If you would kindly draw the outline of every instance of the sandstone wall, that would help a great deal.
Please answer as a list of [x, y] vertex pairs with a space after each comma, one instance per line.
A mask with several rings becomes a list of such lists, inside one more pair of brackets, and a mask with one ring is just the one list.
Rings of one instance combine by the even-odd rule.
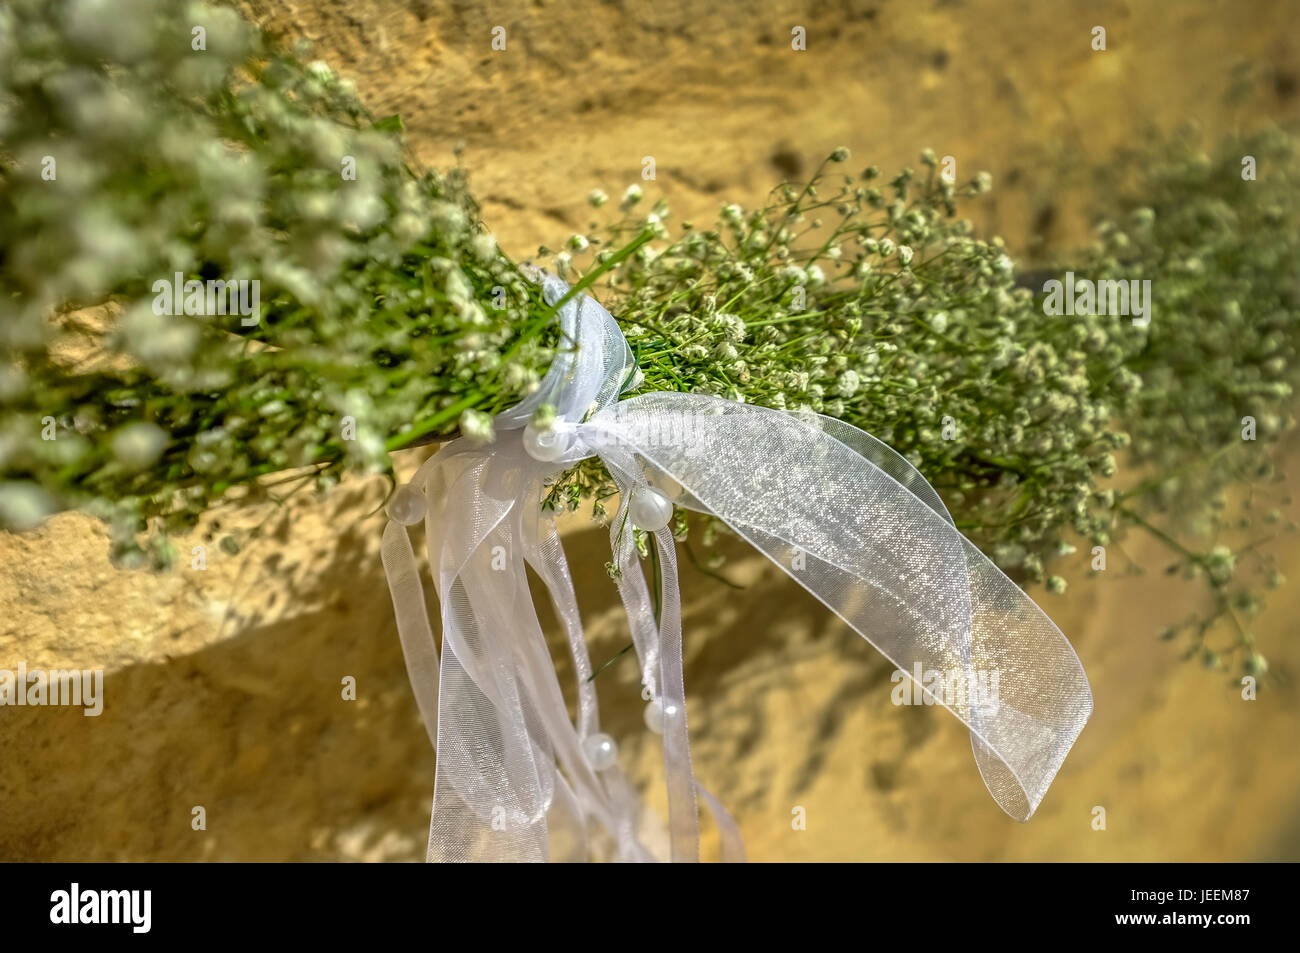
[[[899, 166], [926, 146], [957, 157], [962, 176], [987, 168], [998, 185], [982, 224], [1005, 235], [1017, 254], [1082, 235], [1082, 177], [1061, 179], [1135, 140], [1146, 123], [1198, 119], [1210, 133], [1297, 114], [1291, 5], [1284, 2], [842, 2], [821, 4], [666, 2], [510, 3], [356, 0], [313, 3], [250, 0], [239, 5], [272, 27], [315, 40], [320, 55], [356, 81], [378, 115], [400, 112], [420, 160], [445, 165], [460, 141], [488, 222], [513, 255], [556, 244], [588, 220], [582, 197], [595, 186], [615, 194], [639, 177], [642, 155], [655, 155], [659, 174], [646, 193], [668, 195], [678, 217], [708, 217], [723, 200], [757, 202], [780, 179], [805, 173], [833, 146], [850, 145], [856, 162]], [[63, 709], [0, 709], [0, 859], [419, 859], [423, 854], [434, 761], [409, 693], [378, 555], [382, 482], [349, 481], [330, 499], [211, 514], [208, 569], [160, 576], [111, 569], [106, 534], [90, 518], [66, 513], [29, 536], [0, 535], [0, 666], [105, 668], [107, 707], [98, 719]], [[1136, 541], [1126, 548], [1152, 575], [1087, 577], [1081, 560], [1063, 598], [1034, 593], [1079, 649], [1094, 687], [1097, 711], [1036, 819], [1022, 827], [1005, 818], [983, 789], [962, 727], [943, 711], [890, 705], [887, 663], [776, 571], [738, 550], [727, 571], [748, 588], [740, 594], [684, 567], [688, 689], [697, 773], [738, 815], [754, 859], [1297, 859], [1300, 855], [1300, 774], [1294, 681], [1280, 681], [1252, 703], [1154, 638], [1159, 625], [1183, 615], [1194, 592], [1164, 578], [1157, 544]], [[567, 536], [598, 661], [623, 646], [616, 595], [602, 573], [607, 537], [574, 521]], [[654, 800], [658, 755], [642, 730], [635, 667], [628, 659], [601, 676], [605, 724]], [[1288, 588], [1257, 626], [1261, 645], [1282, 677], [1297, 670], [1300, 648], [1288, 626], [1300, 605]], [[1262, 94], [1246, 109], [1222, 104], [1235, 62], [1254, 62]], [[263, 524], [266, 535], [235, 557], [215, 545], [229, 530]], [[1300, 579], [1300, 551], [1285, 542], [1282, 572]], [[1092, 25], [1108, 27], [1108, 53], [1088, 49]], [[789, 51], [790, 26], [807, 27], [808, 52]], [[1108, 832], [1089, 829], [1093, 805], [1108, 807]], [[492, 26], [507, 26], [507, 52], [490, 51]], [[340, 679], [357, 678], [358, 701], [341, 700]], [[207, 808], [207, 831], [190, 829], [193, 806]], [[808, 830], [791, 831], [793, 807], [807, 809]]]

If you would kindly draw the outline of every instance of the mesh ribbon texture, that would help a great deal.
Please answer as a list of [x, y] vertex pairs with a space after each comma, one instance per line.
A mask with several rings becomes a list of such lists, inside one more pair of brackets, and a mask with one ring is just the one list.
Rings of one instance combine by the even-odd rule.
[[[668, 527], [652, 533], [661, 572], [658, 616], [637, 555], [628, 512], [635, 493], [654, 487], [678, 506], [719, 517], [908, 674], [928, 673], [916, 689], [967, 724], [978, 769], [995, 801], [1017, 821], [1031, 817], [1093, 709], [1083, 666], [1069, 643], [1039, 607], [958, 531], [936, 492], [907, 460], [865, 432], [827, 416], [783, 412], [703, 395], [657, 392], [619, 400], [637, 365], [615, 319], [590, 296], [579, 293], [559, 307], [562, 345], [539, 389], [494, 420], [495, 440], [481, 447], [457, 438], [424, 463], [410, 484], [423, 497], [429, 563], [441, 609], [442, 647], [437, 649], [407, 528], [390, 519], [381, 549], [413, 692], [437, 754], [429, 861], [699, 860], [698, 802], [703, 800], [719, 829], [723, 861], [744, 860], [738, 828], [723, 806], [695, 780], [690, 758], [682, 667], [681, 609], [673, 538]], [[611, 523], [612, 562], [647, 694], [678, 714], [663, 721], [668, 806], [666, 828], [646, 814], [618, 766], [594, 770], [581, 743], [600, 729], [597, 699], [572, 580], [554, 522], [539, 506], [545, 484], [578, 461], [598, 455], [619, 487], [620, 506]], [[530, 593], [525, 566], [544, 583], [567, 638], [577, 679], [576, 722], [570, 716]], [[563, 453], [546, 463], [526, 452], [523, 430], [542, 403], [554, 404]], [[546, 301], [554, 306], [570, 289], [553, 275], [537, 273]]]

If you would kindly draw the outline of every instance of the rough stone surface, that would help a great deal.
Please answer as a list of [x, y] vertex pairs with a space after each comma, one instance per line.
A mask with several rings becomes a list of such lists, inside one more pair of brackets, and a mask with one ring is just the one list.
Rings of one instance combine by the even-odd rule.
[[[846, 2], [822, 5], [663, 3], [438, 3], [423, 1], [248, 2], [240, 6], [279, 30], [315, 39], [320, 55], [356, 81], [378, 115], [400, 112], [422, 161], [446, 165], [460, 140], [488, 221], [513, 255], [556, 244], [588, 220], [582, 197], [594, 186], [616, 194], [639, 177], [642, 156], [655, 155], [659, 177], [645, 191], [670, 197], [677, 217], [707, 217], [725, 200], [756, 202], [781, 178], [806, 174], [831, 147], [849, 144], [856, 164], [901, 165], [925, 146], [957, 156], [962, 177], [987, 168], [1000, 186], [984, 220], [1018, 249], [1080, 236], [1080, 195], [1058, 178], [1133, 140], [1147, 121], [1201, 120], [1211, 134], [1266, 116], [1293, 119], [1295, 45], [1286, 2], [1094, 3], [1077, 0], [1049, 4]], [[65, 513], [28, 536], [0, 535], [0, 666], [105, 668], [105, 714], [45, 708], [0, 709], [0, 860], [414, 860], [423, 857], [434, 761], [408, 689], [378, 555], [383, 482], [349, 480], [329, 499], [215, 513], [189, 544], [207, 546], [208, 570], [156, 575], [112, 569], [105, 532], [88, 517]], [[1224, 679], [1183, 663], [1153, 633], [1186, 612], [1190, 590], [1154, 572], [1142, 579], [1071, 572], [1069, 595], [1040, 599], [1082, 653], [1098, 709], [1035, 820], [1020, 826], [1003, 816], [983, 789], [962, 727], [944, 711], [890, 705], [889, 668], [879, 655], [775, 570], [739, 550], [726, 571], [747, 589], [739, 593], [685, 567], [687, 678], [694, 760], [701, 779], [736, 812], [754, 859], [1300, 859], [1300, 775], [1294, 678], [1245, 703]], [[607, 535], [572, 522], [567, 537], [598, 663], [624, 645], [615, 591], [603, 574]], [[604, 725], [654, 802], [661, 759], [643, 729], [635, 666], [626, 659], [601, 676]], [[1300, 606], [1292, 588], [1277, 596], [1256, 631], [1277, 672], [1296, 672], [1300, 651], [1289, 625]], [[1265, 79], [1265, 96], [1247, 113], [1220, 105], [1233, 62], [1249, 57]], [[265, 523], [264, 536], [233, 557], [215, 543], [224, 533]], [[1159, 569], [1165, 555], [1146, 543], [1130, 546], [1134, 559]], [[1107, 24], [1110, 50], [1094, 55], [1087, 44], [1094, 23]], [[1278, 568], [1300, 579], [1300, 553], [1290, 541]], [[808, 53], [789, 51], [790, 26], [807, 27]], [[492, 26], [507, 26], [507, 53], [490, 51]], [[1090, 829], [1093, 806], [1108, 808], [1108, 831]], [[342, 700], [341, 679], [356, 677], [358, 700]], [[193, 807], [206, 808], [207, 830], [191, 829]], [[806, 809], [807, 831], [791, 830], [794, 808]]]

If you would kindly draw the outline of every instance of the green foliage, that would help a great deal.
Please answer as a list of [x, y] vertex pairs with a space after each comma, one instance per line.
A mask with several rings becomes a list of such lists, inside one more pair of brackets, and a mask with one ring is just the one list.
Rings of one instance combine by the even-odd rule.
[[[661, 250], [646, 248], [612, 276], [609, 293], [641, 358], [646, 389], [686, 389], [787, 409], [825, 412], [864, 428], [903, 452], [940, 489], [961, 527], [1006, 570], [1063, 593], [1066, 581], [1046, 574], [1052, 559], [1077, 551], [1072, 539], [1109, 547], [1135, 526], [1157, 537], [1177, 558], [1170, 570], [1205, 579], [1213, 594], [1212, 612], [1191, 615], [1174, 629], [1191, 634], [1190, 653], [1219, 668], [1235, 658], [1247, 672], [1266, 667], [1243, 620], [1261, 609], [1260, 580], [1275, 588], [1281, 577], [1259, 547], [1276, 533], [1248, 540], [1237, 553], [1225, 542], [1251, 528], [1263, 500], [1269, 527], [1281, 525], [1270, 447], [1295, 426], [1289, 408], [1296, 377], [1300, 300], [1300, 168], [1292, 135], [1273, 129], [1222, 142], [1211, 159], [1188, 131], [1167, 139], [1153, 133], [1145, 148], [1122, 157], [1102, 183], [1097, 242], [1056, 265], [1091, 280], [1151, 280], [1152, 320], [1145, 327], [1128, 316], [1049, 314], [1041, 291], [1021, 286], [1000, 240], [974, 239], [970, 222], [956, 217], [956, 202], [987, 190], [985, 175], [958, 189], [936, 177], [933, 153], [923, 153], [921, 177], [906, 169], [881, 188], [874, 167], [855, 177], [834, 171], [837, 153], [805, 189], [782, 186], [771, 203], [752, 213], [728, 205], [709, 230], [683, 224], [681, 236]], [[635, 187], [623, 201], [620, 221], [570, 240], [569, 247], [591, 250], [646, 226], [666, 238], [669, 209], [660, 202], [645, 219], [632, 216], [639, 194]], [[611, 492], [596, 466], [588, 463], [553, 490], [552, 505]], [[1253, 155], [1267, 174], [1252, 182], [1241, 179], [1241, 156]], [[1211, 650], [1208, 639], [1218, 622], [1226, 622], [1230, 638]], [[1255, 440], [1241, 439], [1246, 415], [1257, 420]], [[1225, 491], [1236, 485], [1245, 499], [1234, 512]], [[710, 548], [722, 527], [706, 524], [704, 542]], [[1117, 477], [1121, 459], [1135, 476]], [[572, 266], [568, 252], [554, 266]]]
[[[90, 506], [113, 521], [122, 556], [139, 560], [133, 537], [152, 519], [164, 531], [184, 530], [231, 487], [286, 468], [309, 466], [326, 483], [342, 469], [386, 470], [388, 452], [418, 420], [429, 430], [453, 426], [463, 404], [498, 410], [526, 391], [550, 358], [535, 342], [515, 339], [545, 311], [534, 291], [481, 230], [461, 172], [414, 174], [404, 162], [392, 119], [373, 125], [349, 85], [320, 63], [306, 65], [260, 38], [230, 10], [168, 3], [25, 0], [0, 10], [0, 260], [0, 348], [0, 521], [22, 529], [62, 506]], [[180, 272], [188, 279], [259, 280], [260, 321], [246, 328], [241, 317], [156, 313], [153, 285]], [[97, 358], [84, 361], [86, 322], [68, 317], [71, 309], [110, 301], [113, 320], [90, 344]], [[193, 27], [206, 28], [206, 50], [192, 49]], [[46, 155], [54, 158], [53, 179], [43, 176]]]
[[[414, 171], [401, 156], [399, 117], [374, 121], [346, 81], [257, 34], [227, 10], [140, 0], [18, 0], [0, 12], [0, 518], [20, 530], [62, 507], [88, 507], [111, 521], [125, 561], [168, 563], [168, 539], [237, 489], [264, 494], [268, 474], [289, 470], [325, 488], [343, 471], [388, 472], [390, 451], [454, 431], [491, 441], [491, 416], [531, 389], [550, 358], [553, 311], [483, 229], [463, 172]], [[640, 215], [641, 189], [630, 187], [613, 219], [569, 239], [551, 267], [599, 296], [622, 321], [645, 375], [641, 388], [709, 393], [779, 408], [819, 410], [860, 426], [902, 451], [942, 492], [961, 528], [1010, 572], [1064, 591], [1047, 566], [1080, 539], [1103, 547], [1138, 525], [1176, 550], [1176, 568], [1208, 580], [1218, 608], [1192, 624], [1194, 651], [1264, 670], [1240, 618], [1260, 605], [1240, 568], [1256, 548], [1228, 549], [1226, 489], [1270, 479], [1267, 448], [1290, 428], [1300, 259], [1294, 139], [1272, 130], [1203, 155], [1194, 140], [1153, 138], [1103, 189], [1097, 243], [1055, 263], [1085, 278], [1151, 279], [1155, 309], [1147, 328], [1121, 316], [1047, 315], [1037, 281], [1023, 282], [1001, 239], [982, 240], [960, 210], [991, 187], [987, 174], [959, 185], [941, 178], [933, 153], [886, 181], [873, 166], [853, 175], [841, 148], [805, 186], [782, 185], [759, 210], [726, 205], [715, 225], [669, 231], [670, 211], [663, 203]], [[157, 314], [154, 282], [184, 278], [259, 280], [262, 306], [250, 327], [237, 315]], [[558, 480], [546, 505], [572, 508], [592, 499], [598, 518], [612, 486], [590, 461]], [[679, 515], [676, 532], [716, 567], [718, 525]], [[1238, 632], [1231, 646], [1209, 649], [1206, 633], [1225, 617]], [[1241, 181], [1240, 156], [1258, 156], [1259, 181]], [[1258, 441], [1241, 441], [1241, 417], [1258, 420]], [[207, 49], [192, 48], [193, 26], [207, 28]], [[53, 180], [42, 177], [46, 155], [58, 163]], [[99, 324], [82, 309], [108, 305]]]
[[[1015, 286], [1015, 268], [1001, 241], [976, 239], [970, 221], [956, 217], [957, 203], [988, 191], [987, 175], [960, 187], [942, 181], [928, 152], [921, 177], [907, 168], [884, 185], [873, 167], [857, 176], [822, 170], [806, 188], [782, 187], [771, 204], [752, 213], [728, 205], [712, 229], [683, 228], [683, 235], [657, 254], [645, 249], [613, 277], [620, 313], [643, 368], [646, 388], [698, 391], [783, 409], [824, 412], [866, 429], [904, 454], [945, 494], [965, 532], [996, 550], [1002, 563], [1041, 574], [1041, 558], [1059, 545], [1063, 527], [1098, 536], [1109, 524], [1091, 489], [1116, 468], [1113, 452], [1125, 444], [1125, 435], [1109, 428], [1114, 408], [1107, 382], [1123, 368], [1124, 350], [1106, 347], [1107, 334], [1122, 334], [1119, 317], [1100, 318], [1088, 329], [1077, 319], [1046, 319], [1030, 290]], [[626, 219], [612, 228], [612, 238], [645, 225], [666, 231], [668, 209], [660, 204], [643, 222]], [[592, 249], [604, 239], [585, 235]]]
[[[1080, 265], [1099, 276], [1151, 277], [1156, 316], [1142, 348], [1125, 363], [1143, 383], [1119, 409], [1133, 442], [1128, 462], [1147, 475], [1113, 496], [1120, 524], [1138, 525], [1158, 537], [1175, 556], [1166, 571], [1203, 579], [1213, 592], [1213, 611], [1181, 620], [1168, 634], [1186, 633], [1188, 655], [1220, 668], [1235, 658], [1248, 673], [1259, 674], [1268, 668], [1249, 630], [1249, 619], [1262, 608], [1259, 580], [1276, 589], [1284, 580], [1260, 546], [1286, 528], [1280, 507], [1290, 503], [1270, 450], [1294, 428], [1292, 395], [1300, 377], [1297, 358], [1300, 330], [1300, 167], [1293, 135], [1270, 128], [1249, 136], [1228, 136], [1211, 155], [1201, 150], [1196, 133], [1183, 129], [1168, 141], [1156, 137], [1114, 166], [1130, 174], [1103, 177], [1103, 193], [1112, 199], [1095, 243]], [[1253, 157], [1258, 177], [1243, 179], [1243, 157]], [[1227, 643], [1212, 631], [1220, 621], [1231, 635]], [[1249, 419], [1255, 438], [1242, 439]]]

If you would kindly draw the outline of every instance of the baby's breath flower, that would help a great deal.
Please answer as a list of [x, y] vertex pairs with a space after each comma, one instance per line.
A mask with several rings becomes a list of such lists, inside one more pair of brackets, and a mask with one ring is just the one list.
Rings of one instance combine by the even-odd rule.
[[498, 249], [495, 237], [486, 232], [479, 232], [471, 241], [471, 251], [479, 261], [486, 262], [493, 260], [497, 255]]
[[495, 438], [493, 422], [491, 415], [472, 409], [467, 409], [460, 415], [459, 424], [462, 435], [472, 443], [480, 445], [491, 443]]
[[1236, 567], [1236, 556], [1226, 546], [1216, 544], [1206, 556], [1206, 567], [1212, 580], [1219, 584], [1226, 583], [1232, 576]]
[[860, 385], [860, 376], [853, 370], [845, 370], [838, 377], [836, 383], [836, 390], [839, 395], [846, 398], [851, 398], [858, 392]]
[[22, 532], [33, 529], [46, 519], [56, 508], [56, 502], [46, 491], [36, 484], [25, 481], [0, 481], [0, 527], [17, 532]]
[[735, 343], [739, 343], [744, 340], [747, 334], [747, 328], [744, 320], [735, 314], [723, 313], [716, 313], [711, 320], [711, 326], [721, 331], [728, 341]]
[[464, 210], [455, 203], [444, 201], [432, 203], [429, 209], [433, 225], [441, 234], [458, 237], [465, 232], [468, 226], [468, 218]]
[[513, 362], [507, 365], [503, 373], [503, 382], [509, 390], [517, 392], [528, 393], [538, 382], [538, 376], [536, 371], [517, 362]]
[[153, 465], [161, 456], [168, 443], [168, 434], [156, 425], [148, 422], [137, 422], [128, 425], [116, 432], [112, 439], [112, 450], [116, 459], [130, 470], [143, 470]]

